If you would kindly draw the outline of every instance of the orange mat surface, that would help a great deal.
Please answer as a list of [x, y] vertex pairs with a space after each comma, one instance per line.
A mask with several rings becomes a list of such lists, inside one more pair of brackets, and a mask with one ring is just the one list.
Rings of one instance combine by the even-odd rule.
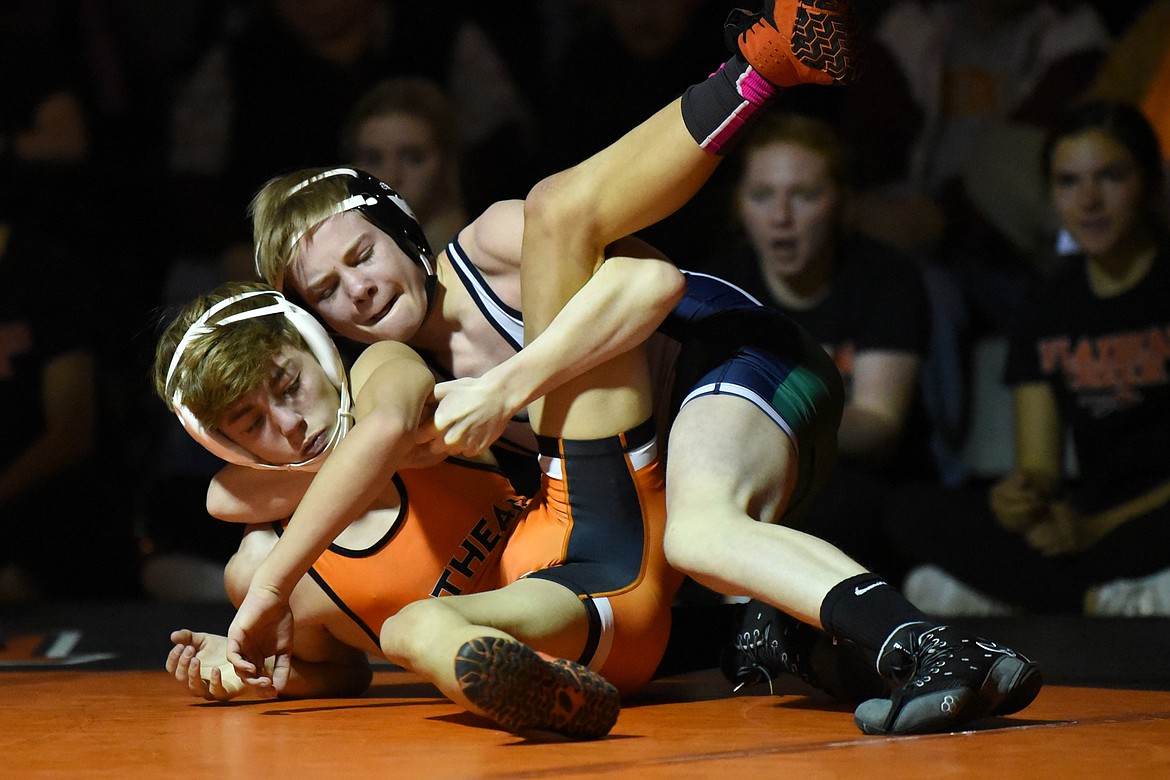
[[189, 699], [165, 672], [44, 671], [0, 673], [0, 747], [4, 755], [2, 777], [219, 778], [570, 778], [602, 776], [640, 778], [888, 778], [1094, 778], [1170, 778], [1170, 692], [1048, 686], [1023, 714], [984, 722], [971, 731], [955, 734], [892, 738], [864, 736], [853, 726], [851, 709], [806, 695], [731, 695], [716, 671], [699, 672], [658, 680], [626, 708], [608, 738], [588, 743], [534, 741], [499, 730], [442, 699], [434, 688], [405, 671], [377, 671], [372, 690], [359, 700], [244, 701], [221, 705]]

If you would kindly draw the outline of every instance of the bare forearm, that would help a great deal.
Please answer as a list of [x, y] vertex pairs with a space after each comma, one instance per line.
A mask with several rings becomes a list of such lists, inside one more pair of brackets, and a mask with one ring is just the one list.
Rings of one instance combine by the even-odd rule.
[[268, 555], [253, 577], [251, 590], [265, 590], [286, 598], [300, 578], [342, 530], [368, 510], [415, 445], [415, 436], [433, 386], [433, 377], [424, 363], [408, 347], [392, 342], [381, 342], [368, 348], [355, 364], [350, 376], [355, 390], [355, 425], [333, 450], [315, 476], [274, 550]]
[[508, 389], [515, 412], [567, 381], [629, 350], [647, 339], [669, 313], [683, 292], [683, 280], [677, 269], [664, 260], [624, 257], [614, 257], [607, 260], [582, 289], [568, 301], [544, 331], [515, 356], [495, 369], [495, 384]]
[[277, 545], [257, 570], [250, 586], [287, 594], [337, 535], [369, 508], [402, 458], [413, 445], [413, 428], [408, 436], [401, 424], [388, 421], [382, 424], [376, 415], [355, 427], [330, 456], [309, 487]]
[[1109, 533], [1128, 522], [1148, 514], [1170, 503], [1170, 481], [1166, 481], [1147, 492], [1098, 514], [1085, 518], [1084, 527], [1086, 546], [1093, 544]]
[[230, 465], [220, 470], [210, 483], [206, 498], [206, 507], [210, 515], [226, 522], [255, 523], [285, 519], [292, 515], [308, 488], [313, 474], [303, 472], [265, 471], [239, 466]]

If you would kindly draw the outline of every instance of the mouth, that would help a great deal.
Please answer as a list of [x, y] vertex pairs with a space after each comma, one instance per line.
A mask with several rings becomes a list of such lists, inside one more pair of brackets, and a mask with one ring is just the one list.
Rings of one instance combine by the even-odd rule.
[[387, 304], [376, 312], [366, 320], [365, 325], [370, 326], [376, 325], [390, 313], [397, 301], [399, 296], [393, 296], [387, 303]]
[[323, 451], [329, 440], [330, 431], [321, 431], [310, 439], [302, 449], [301, 455], [303, 460], [309, 460], [317, 456]]

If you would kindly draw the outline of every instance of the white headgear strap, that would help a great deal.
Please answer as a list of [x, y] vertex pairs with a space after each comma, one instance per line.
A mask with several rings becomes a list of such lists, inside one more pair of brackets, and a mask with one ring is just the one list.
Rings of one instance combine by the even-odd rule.
[[[344, 364], [334, 342], [316, 319], [306, 311], [289, 301], [278, 291], [258, 290], [232, 296], [212, 306], [190, 326], [178, 344], [168, 368], [165, 386], [170, 387], [182, 355], [195, 339], [212, 333], [218, 328], [240, 321], [263, 316], [280, 315], [285, 317], [298, 331], [330, 381], [339, 390], [340, 400], [336, 423], [326, 446], [317, 456], [305, 461], [288, 464], [271, 464], [261, 461], [251, 453], [225, 436], [204, 426], [183, 402], [180, 389], [176, 388], [171, 395], [172, 408], [188, 433], [210, 452], [231, 463], [262, 469], [317, 471], [324, 457], [348, 432], [353, 423], [352, 404], [347, 375]], [[243, 300], [259, 296], [269, 296], [274, 300], [272, 304], [237, 313], [214, 322], [212, 318], [226, 308]]]
[[[311, 230], [331, 216], [362, 207], [374, 207], [378, 205], [378, 199], [369, 194], [360, 193], [351, 195], [337, 203], [318, 221], [292, 237], [289, 243], [290, 251]], [[341, 175], [362, 179], [357, 170], [350, 168], [334, 168], [310, 177], [290, 188], [286, 195], [290, 196], [319, 180]], [[417, 219], [406, 201], [396, 192], [383, 184], [379, 194], [389, 200], [417, 224]], [[433, 264], [425, 252], [419, 252], [415, 258], [419, 261], [428, 277], [433, 277], [435, 273]], [[275, 288], [282, 290], [284, 285], [285, 269], [280, 269], [272, 283]], [[259, 245], [254, 255], [254, 265], [258, 276], [263, 277], [259, 257]]]

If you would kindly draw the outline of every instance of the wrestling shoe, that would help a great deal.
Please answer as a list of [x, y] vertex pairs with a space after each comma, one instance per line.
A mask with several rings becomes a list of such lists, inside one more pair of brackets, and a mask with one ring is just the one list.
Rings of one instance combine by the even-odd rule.
[[725, 23], [725, 37], [731, 51], [738, 51], [761, 76], [776, 87], [785, 87], [806, 84], [825, 85], [847, 83], [856, 76], [858, 60], [856, 25], [852, 12], [851, 0], [765, 0], [763, 13], [753, 13], [740, 9], [733, 10]]
[[561, 659], [546, 661], [525, 645], [500, 637], [481, 637], [463, 644], [455, 658], [455, 673], [462, 693], [489, 717], [508, 730], [517, 733], [536, 731], [552, 732], [577, 740], [597, 739], [608, 733], [617, 720], [621, 705], [618, 690], [600, 675], [577, 663]]
[[736, 692], [748, 686], [767, 683], [772, 692], [772, 682], [782, 674], [789, 673], [838, 700], [858, 702], [889, 694], [889, 686], [874, 670], [872, 662], [852, 643], [835, 641], [827, 634], [766, 603], [752, 600], [744, 604], [739, 629], [733, 642], [723, 654], [720, 664], [723, 675], [734, 684]]
[[1040, 668], [1023, 655], [992, 642], [962, 633], [954, 627], [940, 626], [923, 630], [924, 623], [900, 628], [884, 645], [877, 663], [878, 673], [899, 684], [890, 697], [865, 701], [855, 711], [855, 724], [866, 734], [913, 734], [957, 731], [965, 724], [984, 717], [1009, 715], [1025, 708], [1035, 699], [1043, 684]]

